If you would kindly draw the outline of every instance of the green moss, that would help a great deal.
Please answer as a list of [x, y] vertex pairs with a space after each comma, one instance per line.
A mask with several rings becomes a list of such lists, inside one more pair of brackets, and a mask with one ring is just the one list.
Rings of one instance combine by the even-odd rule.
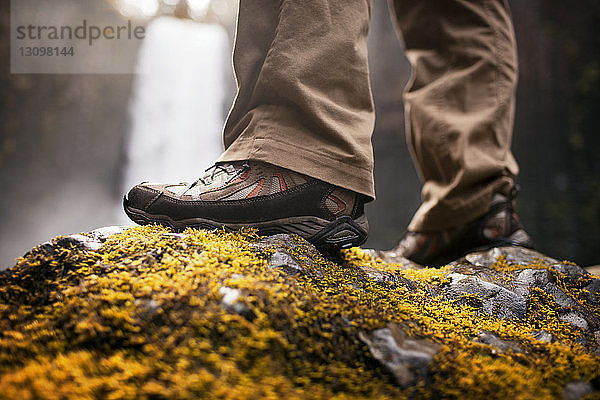
[[[430, 289], [447, 285], [449, 268], [412, 270], [374, 260], [355, 248], [342, 253], [337, 263], [318, 255], [307, 259], [305, 243], [299, 239], [294, 253], [308, 273], [292, 277], [268, 266], [271, 250], [254, 251], [258, 237], [251, 231], [231, 233], [188, 230], [184, 239], [175, 237], [162, 227], [136, 227], [114, 236], [97, 252], [57, 246], [38, 248], [19, 261], [18, 265], [0, 278], [0, 398], [97, 399], [221, 398], [234, 399], [279, 398], [325, 399], [430, 397], [559, 398], [563, 385], [574, 380], [590, 380], [598, 377], [598, 358], [586, 352], [576, 341], [571, 327], [558, 324], [550, 311], [557, 305], [533, 291], [530, 317], [527, 321], [501, 320], [478, 312], [478, 299], [471, 296], [458, 303], [430, 297]], [[371, 356], [363, 343], [357, 340], [358, 332], [382, 327], [389, 323], [398, 323], [409, 333], [444, 345], [432, 364], [433, 381], [402, 390]], [[494, 353], [489, 346], [473, 343], [471, 339], [483, 330], [520, 343], [526, 350], [526, 354]], [[414, 287], [377, 281], [364, 274], [366, 269], [393, 273], [400, 278], [414, 282]], [[239, 291], [240, 312], [235, 313], [222, 304], [224, 287]], [[528, 335], [540, 326], [560, 336], [560, 343], [541, 343]], [[575, 284], [564, 279], [564, 286], [584, 297]]]

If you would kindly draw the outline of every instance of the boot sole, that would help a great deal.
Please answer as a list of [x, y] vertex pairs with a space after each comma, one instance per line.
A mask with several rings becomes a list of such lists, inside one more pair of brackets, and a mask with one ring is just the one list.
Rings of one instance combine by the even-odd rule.
[[230, 231], [238, 230], [244, 227], [252, 227], [257, 229], [259, 235], [290, 234], [295, 234], [305, 239], [320, 249], [324, 250], [348, 248], [361, 245], [366, 241], [368, 234], [368, 222], [364, 214], [355, 220], [348, 216], [344, 216], [331, 221], [313, 216], [303, 216], [289, 217], [267, 221], [252, 223], [225, 223], [204, 218], [198, 217], [180, 220], [173, 220], [169, 216], [150, 214], [138, 209], [128, 206], [126, 196], [123, 200], [123, 207], [129, 218], [138, 224], [143, 225], [154, 223], [169, 227], [176, 231], [181, 231], [187, 228], [193, 228], [211, 230], [223, 228]]

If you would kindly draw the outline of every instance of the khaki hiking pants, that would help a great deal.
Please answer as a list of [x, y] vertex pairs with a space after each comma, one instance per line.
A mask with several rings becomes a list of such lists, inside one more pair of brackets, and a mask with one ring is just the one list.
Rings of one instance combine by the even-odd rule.
[[[238, 87], [238, 93], [224, 129], [225, 150], [220, 161], [258, 160], [281, 166], [374, 198], [372, 135], [375, 117], [369, 78], [367, 43], [371, 6], [370, 0], [241, 0], [234, 53], [234, 66]], [[407, 140], [423, 181], [422, 203], [408, 228], [413, 231], [436, 231], [463, 224], [486, 213], [494, 192], [508, 192], [519, 169], [510, 150], [514, 108], [514, 94], [517, 78], [517, 62], [515, 40], [508, 7], [504, 0], [394, 0], [392, 5], [399, 32], [404, 41], [407, 56], [413, 68], [412, 78], [405, 92], [405, 110], [407, 125]]]

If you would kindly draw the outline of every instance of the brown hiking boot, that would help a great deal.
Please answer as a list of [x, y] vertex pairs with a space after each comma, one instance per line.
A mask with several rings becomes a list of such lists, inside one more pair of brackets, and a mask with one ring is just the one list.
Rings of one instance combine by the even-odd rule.
[[495, 194], [491, 203], [489, 211], [484, 215], [476, 220], [459, 227], [437, 232], [406, 232], [396, 247], [388, 251], [375, 251], [374, 255], [388, 262], [399, 262], [402, 256], [420, 265], [435, 266], [444, 265], [461, 257], [471, 252], [504, 246], [515, 246], [532, 247], [532, 241], [522, 225], [514, 209], [514, 200], [517, 190], [513, 189], [510, 196]]
[[189, 227], [212, 229], [223, 227], [227, 229], [238, 229], [242, 227], [256, 227], [260, 234], [268, 235], [280, 233], [297, 234], [320, 248], [344, 248], [361, 245], [367, 239], [368, 225], [364, 210], [364, 200], [359, 194], [289, 170], [261, 162], [248, 161], [246, 162], [218, 163], [211, 167], [203, 177], [191, 184], [158, 184], [142, 183], [131, 189], [124, 199], [124, 209], [128, 216], [138, 224], [158, 223], [179, 230]]

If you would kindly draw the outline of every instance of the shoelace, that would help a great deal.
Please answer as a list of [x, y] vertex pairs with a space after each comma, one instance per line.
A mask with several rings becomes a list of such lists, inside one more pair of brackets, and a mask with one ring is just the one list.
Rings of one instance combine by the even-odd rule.
[[[236, 168], [233, 164], [215, 164], [205, 170], [205, 174], [190, 185], [186, 192], [201, 183], [204, 185], [207, 185], [215, 179], [215, 177], [222, 173], [229, 175], [239, 173], [240, 170]], [[244, 169], [250, 168], [248, 164], [246, 163], [241, 165], [241, 170], [246, 170]]]

